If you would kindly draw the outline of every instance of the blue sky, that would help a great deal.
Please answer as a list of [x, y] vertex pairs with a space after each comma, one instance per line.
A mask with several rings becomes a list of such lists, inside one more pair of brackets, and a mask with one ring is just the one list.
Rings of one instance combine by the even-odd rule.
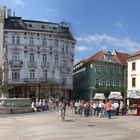
[[83, 59], [90, 57], [98, 51], [102, 49], [105, 51], [111, 51], [115, 50], [128, 53], [132, 53], [140, 49], [140, 1], [138, 0], [0, 0], [0, 3], [3, 7], [4, 5], [16, 12], [16, 16], [22, 16], [23, 19], [28, 19], [43, 20], [53, 22], [60, 22], [63, 20], [71, 23], [71, 29], [77, 41], [75, 49], [75, 63]]

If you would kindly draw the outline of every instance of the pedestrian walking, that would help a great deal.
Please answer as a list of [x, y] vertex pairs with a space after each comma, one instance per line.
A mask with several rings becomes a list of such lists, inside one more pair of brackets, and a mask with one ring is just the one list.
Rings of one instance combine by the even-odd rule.
[[59, 120], [60, 120], [64, 121], [65, 117], [65, 112], [64, 105], [62, 101], [60, 101], [58, 107], [58, 114]]
[[108, 118], [111, 119], [111, 107], [112, 105], [110, 101], [108, 101], [105, 106], [105, 107], [107, 114]]

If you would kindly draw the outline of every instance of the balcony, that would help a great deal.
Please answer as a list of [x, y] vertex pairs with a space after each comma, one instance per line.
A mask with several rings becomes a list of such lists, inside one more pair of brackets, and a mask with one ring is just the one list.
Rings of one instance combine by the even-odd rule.
[[36, 68], [36, 62], [30, 62], [32, 61], [28, 62], [28, 67], [31, 68]]
[[41, 67], [44, 68], [49, 68], [49, 62], [42, 62]]
[[24, 78], [24, 82], [29, 83], [37, 83], [38, 81], [38, 79], [36, 78], [32, 79], [28, 78]]
[[23, 84], [24, 83], [23, 79], [9, 79], [8, 82], [10, 84]]
[[10, 63], [11, 67], [20, 67], [20, 69], [23, 63], [22, 60], [10, 60], [9, 65]]

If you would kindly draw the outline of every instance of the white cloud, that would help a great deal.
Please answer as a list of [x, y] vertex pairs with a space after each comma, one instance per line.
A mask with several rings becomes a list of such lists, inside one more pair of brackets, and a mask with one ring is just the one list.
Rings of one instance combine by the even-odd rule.
[[46, 9], [46, 13], [45, 11], [46, 14], [56, 15], [60, 12], [58, 10], [50, 8]]
[[82, 51], [90, 51], [92, 49], [86, 46], [81, 45], [83, 46], [81, 46], [76, 46], [76, 50], [81, 52]]
[[78, 37], [77, 40], [78, 41], [82, 43], [88, 43], [96, 46], [97, 47], [103, 48], [102, 47], [103, 45], [105, 49], [109, 48], [107, 49], [111, 48], [115, 48], [115, 49], [117, 48], [122, 49], [128, 51], [133, 51], [133, 52], [139, 49], [140, 49], [140, 43], [132, 40], [131, 38], [127, 37], [122, 38], [111, 36], [104, 34], [98, 35], [100, 34], [95, 34], [97, 35], [86, 36], [82, 37]]
[[75, 58], [74, 61], [74, 65], [82, 60], [83, 59], [77, 58]]
[[10, 1], [19, 6], [21, 5], [25, 5], [25, 2], [22, 0], [12, 0]]
[[117, 25], [115, 26], [121, 29], [125, 28], [124, 27], [124, 25], [122, 23], [118, 22], [117, 21], [115, 25]]

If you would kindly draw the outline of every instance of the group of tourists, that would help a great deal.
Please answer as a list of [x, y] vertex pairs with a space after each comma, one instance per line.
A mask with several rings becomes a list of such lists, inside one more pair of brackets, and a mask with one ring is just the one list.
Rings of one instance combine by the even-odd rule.
[[68, 109], [72, 110], [72, 113], [77, 114], [75, 115], [87, 117], [89, 116], [102, 117], [107, 116], [110, 120], [111, 118], [111, 116], [122, 115], [124, 115], [125, 111], [125, 105], [123, 101], [115, 100], [109, 100], [105, 102], [104, 100], [93, 100], [90, 102], [83, 100], [73, 101], [75, 100], [69, 101], [68, 101], [63, 98], [50, 98], [46, 99], [39, 99], [41, 100], [36, 99], [32, 99], [31, 106], [35, 112], [44, 111], [51, 109], [54, 109], [58, 111], [58, 116], [59, 120], [60, 120], [64, 121], [65, 117], [66, 109]]
[[33, 98], [31, 100], [31, 108], [36, 112], [40, 112], [48, 110], [54, 109], [58, 111], [58, 116], [59, 120], [65, 121], [64, 120], [66, 110], [66, 106], [68, 106], [66, 99], [65, 101], [64, 98], [56, 98], [50, 97], [47, 99], [48, 98], [39, 99], [41, 100]]
[[125, 110], [125, 106], [123, 102], [124, 101], [120, 101], [114, 100], [116, 101], [110, 100], [109, 100], [106, 102], [102, 100], [97, 100], [89, 102], [83, 100], [79, 100], [79, 101], [72, 102], [72, 100], [70, 104], [71, 106], [70, 108], [74, 110], [74, 113], [80, 116], [84, 116], [86, 117], [90, 116], [101, 117], [108, 116], [109, 120], [110, 119], [112, 115], [113, 116], [120, 115], [118, 114], [124, 115]]
[[34, 111], [37, 112], [44, 111], [54, 108], [54, 109], [58, 109], [58, 103], [59, 99], [57, 98], [50, 97], [48, 98], [44, 98], [40, 99], [40, 100], [36, 98], [32, 98], [31, 101], [31, 109], [32, 107]]

